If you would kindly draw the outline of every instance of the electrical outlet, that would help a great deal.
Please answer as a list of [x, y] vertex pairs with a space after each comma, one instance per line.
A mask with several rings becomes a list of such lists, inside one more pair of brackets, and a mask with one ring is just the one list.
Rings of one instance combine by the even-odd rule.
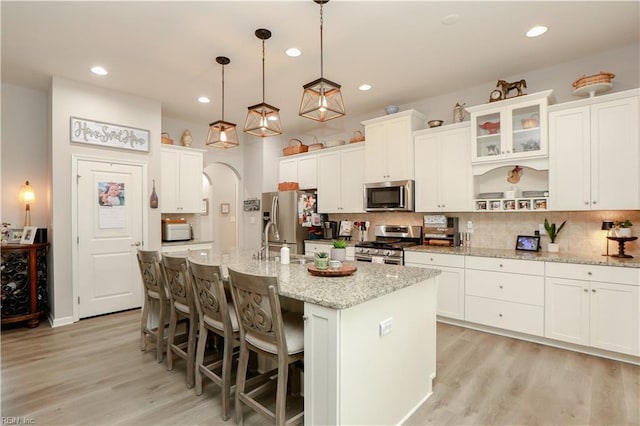
[[382, 336], [389, 334], [392, 330], [393, 320], [392, 318], [387, 318], [389, 319], [384, 320], [379, 323], [379, 335]]
[[467, 232], [472, 233], [473, 233], [473, 223], [470, 219], [468, 222], [467, 220]]

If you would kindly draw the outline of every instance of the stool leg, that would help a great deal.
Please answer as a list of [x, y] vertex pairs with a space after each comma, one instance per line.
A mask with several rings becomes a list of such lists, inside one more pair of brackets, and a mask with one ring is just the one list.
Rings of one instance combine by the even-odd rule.
[[173, 368], [172, 346], [175, 338], [176, 329], [177, 325], [177, 315], [175, 309], [171, 309], [170, 319], [169, 330], [167, 342], [166, 357], [166, 366], [167, 370], [172, 370]]
[[141, 339], [140, 343], [141, 351], [146, 351], [146, 333], [145, 331], [148, 325], [149, 307], [149, 299], [145, 295], [145, 298], [141, 318]]
[[190, 321], [189, 322], [189, 332], [187, 346], [187, 387], [191, 389], [194, 385], [194, 381], [195, 359], [195, 354], [197, 335], [196, 337], [198, 324], [197, 320]]
[[199, 367], [203, 364], [208, 334], [208, 330], [205, 326], [203, 321], [201, 321], [198, 340], [196, 353], [195, 370], [195, 377], [196, 395], [202, 395], [202, 374]]
[[222, 373], [221, 371], [222, 379], [222, 418], [225, 422], [229, 419], [230, 399], [231, 373], [232, 368], [233, 344], [234, 344], [232, 335], [224, 339], [223, 356]]
[[244, 393], [246, 380], [247, 369], [249, 356], [249, 352], [244, 341], [241, 341], [236, 383], [235, 398], [236, 422], [242, 425], [243, 423], [242, 407], [242, 403], [240, 400], [240, 395]]
[[278, 358], [278, 372], [277, 385], [276, 402], [275, 415], [276, 425], [284, 425], [285, 423], [287, 390], [288, 378], [288, 372], [289, 366], [284, 356]]
[[164, 317], [165, 313], [164, 309], [164, 305], [161, 300], [156, 300], [159, 306], [158, 323], [156, 337], [156, 357], [158, 363], [162, 362], [163, 358], [164, 343], [165, 319]]

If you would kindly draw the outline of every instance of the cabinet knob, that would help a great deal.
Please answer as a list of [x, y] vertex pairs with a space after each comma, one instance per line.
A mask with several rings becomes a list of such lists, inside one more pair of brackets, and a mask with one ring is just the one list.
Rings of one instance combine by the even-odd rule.
[[499, 313], [499, 317], [503, 317], [503, 314], [501, 313]]
[[308, 321], [308, 316], [303, 316], [303, 320], [304, 322]]
[[592, 276], [592, 272], [588, 271], [590, 272], [587, 272], [587, 275]]
[[499, 264], [499, 268], [500, 266], [502, 269], [503, 265], [504, 264]]
[[595, 205], [596, 203], [597, 205], [597, 201], [596, 201], [591, 202]]
[[584, 292], [588, 292], [588, 289], [586, 288], [583, 289]]
[[596, 289], [592, 289], [592, 292], [595, 293], [596, 293]]
[[502, 289], [503, 289], [503, 285], [499, 285], [499, 288]]
[[433, 262], [435, 260], [433, 258], [429, 258], [431, 259], [429, 260]]
[[588, 201], [584, 201], [584, 204], [587, 205], [590, 203]]

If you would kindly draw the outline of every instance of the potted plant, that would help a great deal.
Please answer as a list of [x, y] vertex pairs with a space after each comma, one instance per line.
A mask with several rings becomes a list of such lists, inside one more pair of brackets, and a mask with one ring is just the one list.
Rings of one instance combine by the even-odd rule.
[[618, 237], [625, 238], [631, 237], [631, 227], [633, 224], [627, 219], [626, 219], [622, 221], [616, 221], [614, 222], [614, 226], [615, 232]]
[[547, 250], [549, 252], [559, 252], [559, 244], [555, 243], [555, 241], [564, 225], [567, 224], [565, 220], [558, 228], [555, 223], [550, 224], [545, 217], [544, 227], [550, 239], [550, 243], [548, 243]]
[[345, 239], [341, 239], [339, 240], [333, 240], [333, 247], [330, 251], [330, 256], [331, 260], [346, 261], [346, 247], [347, 243]]
[[322, 270], [327, 269], [328, 265], [329, 257], [327, 252], [318, 252], [320, 253], [316, 253], [315, 260], [315, 264], [316, 268]]

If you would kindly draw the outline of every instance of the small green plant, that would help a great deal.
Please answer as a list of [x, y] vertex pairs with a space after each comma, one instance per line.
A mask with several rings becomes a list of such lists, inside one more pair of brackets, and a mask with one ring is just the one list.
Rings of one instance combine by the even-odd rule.
[[333, 247], [338, 249], [342, 249], [346, 248], [347, 243], [345, 239], [342, 239], [338, 240], [333, 240]]
[[316, 255], [316, 257], [321, 258], [328, 258], [328, 253], [326, 252], [318, 252]]
[[629, 228], [633, 225], [630, 221], [630, 220], [627, 219], [623, 221], [615, 221], [614, 223], [614, 227], [619, 228]]
[[558, 227], [557, 228], [555, 223], [551, 224], [550, 225], [546, 218], [545, 217], [544, 226], [544, 227], [550, 239], [551, 243], [555, 243], [555, 239], [559, 236], [558, 235], [566, 223], [566, 221], [565, 221]]

